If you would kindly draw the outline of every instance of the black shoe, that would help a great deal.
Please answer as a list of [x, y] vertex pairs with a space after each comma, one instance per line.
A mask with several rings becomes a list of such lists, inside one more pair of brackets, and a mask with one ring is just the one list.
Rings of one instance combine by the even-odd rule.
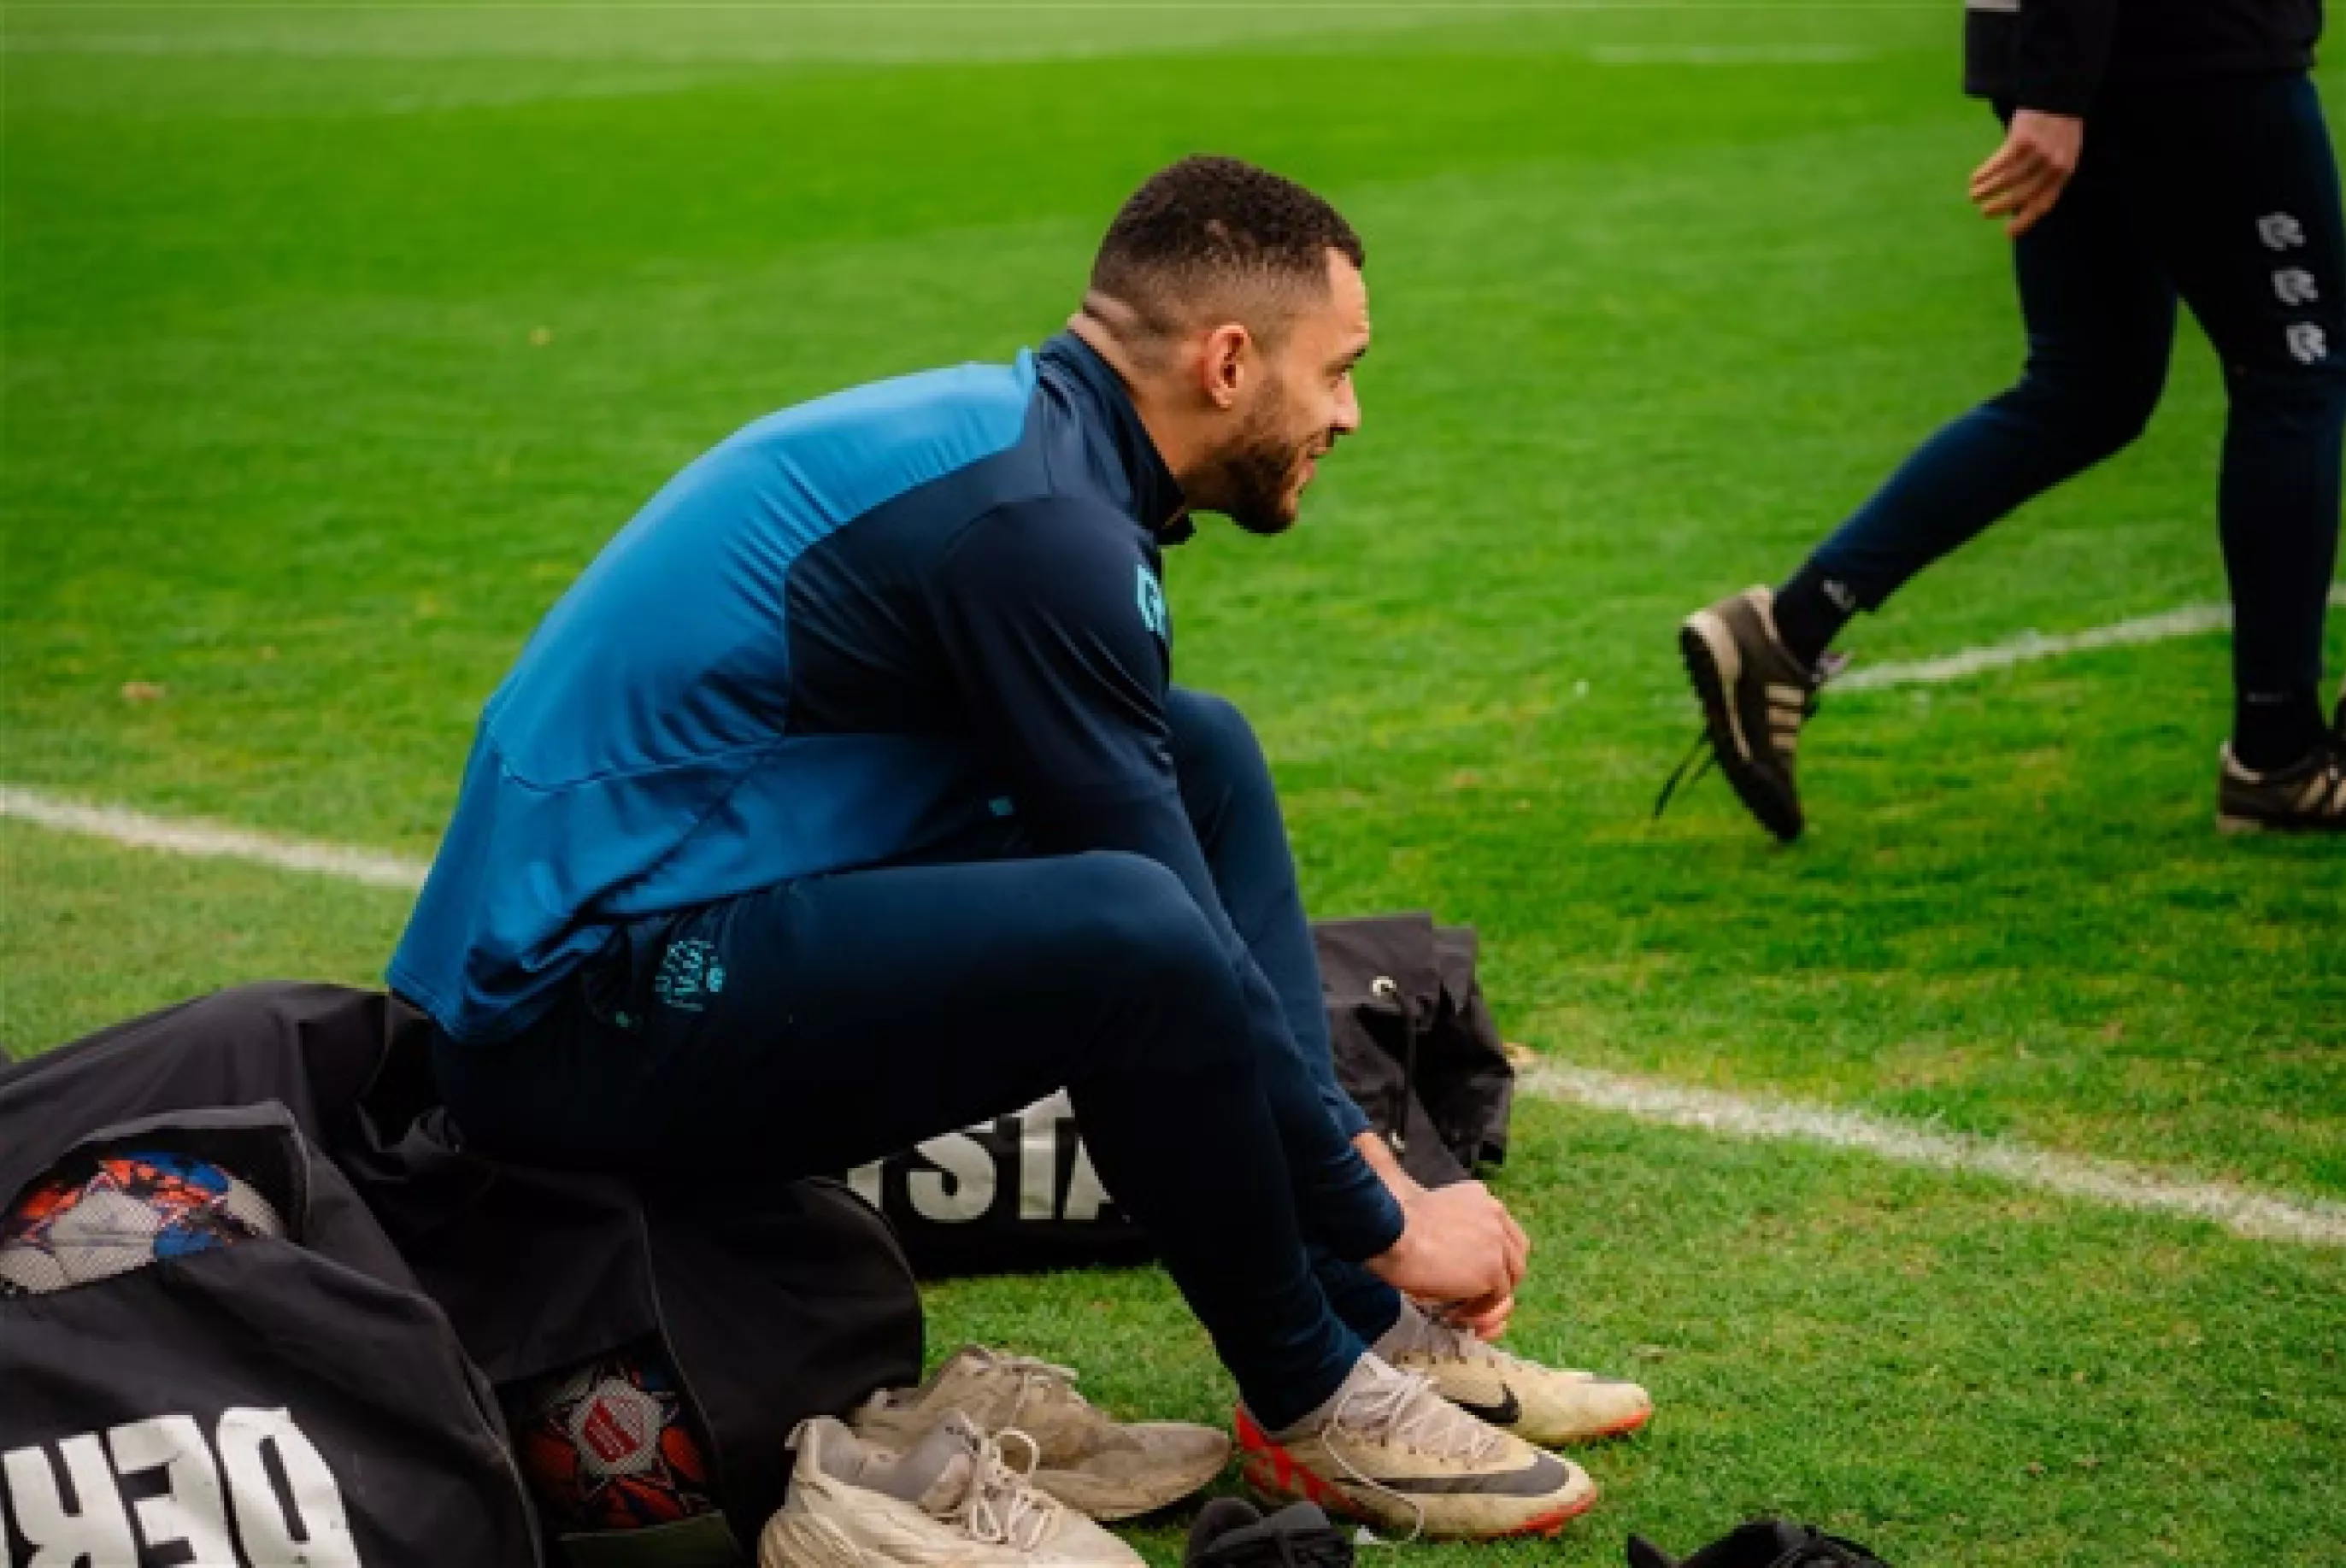
[[[1831, 659], [1813, 668], [1789, 651], [1775, 631], [1770, 590], [1760, 585], [1720, 601], [1684, 620], [1678, 636], [1684, 663], [1703, 706], [1708, 750], [1747, 808], [1770, 832], [1786, 843], [1798, 839], [1804, 826], [1793, 770], [1800, 728], [1815, 707], [1817, 690], [1840, 664]], [[1687, 769], [1682, 762], [1658, 800], [1655, 815], [1659, 817]]]
[[2220, 832], [2238, 833], [2261, 831], [2346, 832], [2346, 697], [2341, 697], [2330, 736], [2305, 758], [2287, 768], [2258, 773], [2242, 767], [2228, 744], [2222, 748], [2217, 825]]
[[1355, 1552], [1350, 1536], [1333, 1524], [1318, 1505], [1298, 1502], [1267, 1516], [1243, 1498], [1221, 1497], [1207, 1502], [1191, 1527], [1183, 1568], [1352, 1568]]
[[1630, 1568], [1889, 1568], [1868, 1548], [1842, 1538], [1826, 1535], [1809, 1526], [1780, 1520], [1754, 1520], [1683, 1560], [1675, 1559], [1635, 1534], [1627, 1540], [1627, 1557]]

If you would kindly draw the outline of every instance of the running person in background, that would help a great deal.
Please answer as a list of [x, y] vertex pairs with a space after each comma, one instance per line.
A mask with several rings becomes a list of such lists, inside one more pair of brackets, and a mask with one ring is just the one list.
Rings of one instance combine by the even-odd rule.
[[2162, 395], [2179, 295], [2220, 355], [2229, 404], [2217, 509], [2234, 612], [2234, 722], [2220, 760], [2217, 820], [2224, 830], [2346, 830], [2346, 699], [2325, 724], [2321, 700], [2323, 623], [2340, 531], [2341, 423], [2346, 423], [2346, 247], [2331, 143], [2310, 70], [2321, 22], [2320, 0], [1968, 0], [1967, 90], [1992, 101], [2007, 128], [2003, 147], [1972, 175], [1971, 199], [2010, 232], [2029, 352], [2018, 384], [1938, 432], [1774, 593], [1759, 586], [1710, 606], [1684, 622], [1680, 647], [1704, 708], [1710, 751], [1759, 821], [1787, 842], [1803, 830], [1793, 765], [1800, 728], [1828, 672], [1827, 647], [1857, 610], [1877, 610], [1904, 582], [2030, 499], [2116, 453], [2139, 434]]
[[[1253, 733], [1230, 704], [1173, 687], [1159, 549], [1188, 537], [1191, 508], [1218, 511], [1259, 535], [1289, 528], [1319, 462], [1361, 422], [1352, 372], [1370, 340], [1361, 241], [1332, 208], [1300, 186], [1232, 159], [1190, 158], [1151, 178], [1116, 217], [1070, 329], [1010, 365], [970, 365], [868, 385], [759, 420], [682, 471], [603, 551], [547, 616], [483, 714], [451, 827], [389, 972], [393, 986], [436, 1022], [435, 1074], [465, 1135], [495, 1153], [538, 1162], [768, 1180], [838, 1172], [1067, 1087], [1102, 1179], [1150, 1237], [1243, 1395], [1240, 1432], [1259, 1482], [1450, 1536], [1551, 1530], [1594, 1500], [1586, 1473], [1523, 1441], [1596, 1435], [1644, 1420], [1643, 1391], [1507, 1358], [1409, 1298], [1457, 1304], [1459, 1319], [1495, 1332], [1525, 1269], [1527, 1238], [1479, 1183], [1426, 1192], [1370, 1162], [1365, 1123], [1335, 1089], [1317, 972], [1274, 789]], [[1435, 1390], [1478, 1403], [1500, 1431]]]

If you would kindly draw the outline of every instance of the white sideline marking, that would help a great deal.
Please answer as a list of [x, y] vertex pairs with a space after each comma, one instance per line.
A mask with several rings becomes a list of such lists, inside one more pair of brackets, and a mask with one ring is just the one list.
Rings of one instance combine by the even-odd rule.
[[413, 891], [422, 886], [427, 868], [423, 862], [349, 846], [288, 839], [195, 820], [166, 819], [125, 809], [65, 800], [11, 786], [0, 785], [0, 816], [17, 819], [58, 830], [98, 838], [126, 846], [156, 850], [189, 857], [231, 859], [369, 885]]
[[[2008, 640], [1923, 660], [1862, 666], [1830, 683], [1829, 690], [1835, 693], [1950, 682], [1986, 671], [2075, 652], [2151, 643], [2228, 629], [2232, 623], [2229, 607], [2219, 605], [2198, 605], [2068, 634], [2048, 635], [2028, 631]], [[2331, 607], [2346, 607], [2346, 585], [2333, 585], [2328, 602]]]
[[2346, 1205], [2312, 1197], [2278, 1196], [2224, 1183], [2189, 1181], [2116, 1161], [2045, 1152], [2005, 1142], [1943, 1133], [1841, 1109], [1741, 1095], [1545, 1061], [1519, 1071], [1518, 1084], [1534, 1095], [1627, 1115], [1639, 1121], [1693, 1128], [1748, 1141], [1791, 1142], [1866, 1152], [1886, 1160], [1943, 1171], [1983, 1174], [2065, 1197], [2211, 1221], [2245, 1238], [2346, 1247]]

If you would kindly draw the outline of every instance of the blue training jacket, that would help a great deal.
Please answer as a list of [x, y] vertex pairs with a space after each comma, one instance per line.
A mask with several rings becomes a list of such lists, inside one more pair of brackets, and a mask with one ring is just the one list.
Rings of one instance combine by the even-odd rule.
[[1366, 1125], [1321, 1062], [1292, 1041], [1274, 994], [1229, 922], [1179, 798], [1165, 712], [1171, 641], [1158, 545], [1188, 536], [1185, 503], [1113, 369], [1065, 332], [1012, 363], [935, 371], [849, 390], [754, 422], [685, 468], [617, 535], [547, 615], [483, 712], [451, 824], [389, 971], [390, 983], [458, 1043], [486, 1045], [527, 1029], [621, 923], [821, 873], [923, 856], [1008, 815], [1038, 853], [1117, 848], [1153, 858], [1178, 874], [1225, 939], [1267, 1047], [1298, 1055], [1331, 1109], [1328, 1142], [1290, 1154], [1325, 1235], [1356, 1257], [1381, 1251], [1400, 1230], [1400, 1215], [1345, 1139]]

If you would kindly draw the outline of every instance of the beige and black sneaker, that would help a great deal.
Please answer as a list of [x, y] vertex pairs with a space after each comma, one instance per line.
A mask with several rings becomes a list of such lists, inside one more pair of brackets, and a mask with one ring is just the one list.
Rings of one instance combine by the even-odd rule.
[[1552, 1368], [1512, 1355], [1443, 1320], [1405, 1307], [1405, 1319], [1396, 1334], [1405, 1344], [1379, 1341], [1389, 1361], [1399, 1369], [1424, 1375], [1446, 1400], [1485, 1422], [1542, 1447], [1583, 1442], [1626, 1434], [1645, 1426], [1654, 1411], [1647, 1391], [1635, 1383], [1601, 1378], [1586, 1371]]
[[2235, 759], [2229, 743], [2222, 748], [2218, 815], [2218, 830], [2227, 833], [2266, 831], [2310, 832], [2346, 832], [2346, 698], [2341, 697], [2329, 738], [2306, 758], [2288, 768], [2259, 773], [2246, 769]]
[[1005, 1355], [973, 1345], [961, 1348], [919, 1388], [877, 1393], [848, 1418], [858, 1437], [889, 1447], [905, 1449], [919, 1441], [948, 1411], [962, 1411], [989, 1433], [1013, 1428], [1031, 1437], [1039, 1455], [1033, 1483], [1062, 1502], [1099, 1521], [1119, 1520], [1155, 1511], [1196, 1492], [1220, 1472], [1230, 1454], [1229, 1437], [1213, 1428], [1178, 1422], [1117, 1423], [1076, 1392], [1073, 1370], [1027, 1358]]
[[[1681, 624], [1679, 640], [1683, 660], [1704, 709], [1707, 749], [1748, 809], [1770, 833], [1786, 843], [1798, 839], [1804, 826], [1795, 779], [1795, 759], [1802, 723], [1814, 710], [1817, 690], [1840, 665], [1831, 657], [1813, 669], [1787, 649], [1775, 630], [1772, 590], [1758, 585], [1698, 611]], [[1687, 771], [1682, 762], [1663, 790], [1654, 813], [1658, 818]]]
[[1094, 1522], [1032, 1488], [1025, 1473], [1004, 1458], [1005, 1442], [1032, 1467], [1032, 1445], [1015, 1431], [990, 1438], [964, 1417], [951, 1414], [934, 1423], [918, 1445], [900, 1454], [858, 1440], [844, 1425], [828, 1417], [803, 1421], [790, 1438], [796, 1459], [786, 1499], [760, 1536], [758, 1568], [1139, 1568], [1139, 1555]]
[[1333, 1401], [1328, 1420], [1306, 1434], [1273, 1439], [1241, 1407], [1236, 1418], [1245, 1478], [1255, 1491], [1271, 1502], [1307, 1501], [1413, 1539], [1552, 1535], [1596, 1502], [1597, 1487], [1579, 1467], [1484, 1423], [1443, 1398], [1424, 1377], [1394, 1369], [1373, 1354], [1364, 1356]]

